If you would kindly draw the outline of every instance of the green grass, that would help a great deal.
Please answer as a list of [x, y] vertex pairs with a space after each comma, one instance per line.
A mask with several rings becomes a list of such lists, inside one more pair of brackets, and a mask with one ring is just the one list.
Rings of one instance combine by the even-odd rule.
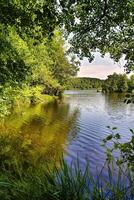
[[[47, 159], [43, 156], [36, 161], [31, 159], [32, 155], [36, 156], [38, 153], [40, 158], [40, 151], [39, 151], [34, 155], [32, 150], [33, 150], [31, 143], [27, 142], [25, 143], [21, 135], [16, 137], [16, 135], [10, 137], [9, 133], [1, 133], [0, 138], [0, 200], [134, 200], [134, 172], [125, 166], [121, 165], [116, 165], [115, 167], [116, 162], [107, 160], [104, 166], [100, 172], [96, 172], [96, 174], [94, 177], [90, 172], [90, 167], [88, 161], [85, 167], [82, 171], [78, 161], [69, 165], [66, 162], [62, 157], [59, 162], [59, 155], [58, 159], [54, 158]], [[103, 173], [105, 169], [108, 174], [107, 178], [104, 178]], [[112, 137], [108, 137], [107, 140], [111, 138]], [[42, 148], [39, 145], [38, 148]]]
[[130, 200], [134, 199], [132, 188], [134, 186], [130, 184], [129, 187], [122, 185], [121, 180], [121, 170], [118, 176], [118, 180], [116, 184], [112, 183], [111, 179], [113, 175], [111, 171], [109, 171], [110, 178], [106, 181], [102, 181], [102, 177], [99, 175], [97, 181], [91, 174], [90, 176], [88, 162], [84, 171], [82, 172], [79, 166], [78, 162], [73, 165], [69, 167], [63, 159], [62, 159], [59, 166], [55, 166], [50, 168], [47, 164], [42, 168], [29, 168], [25, 170], [18, 166], [14, 164], [14, 168], [10, 166], [1, 166], [0, 179], [0, 199], [3, 200], [63, 200]]

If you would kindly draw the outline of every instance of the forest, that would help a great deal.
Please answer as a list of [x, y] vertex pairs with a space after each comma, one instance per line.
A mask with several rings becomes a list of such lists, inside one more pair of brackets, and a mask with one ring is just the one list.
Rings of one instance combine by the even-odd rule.
[[104, 81], [96, 78], [82, 77], [84, 78], [73, 77], [73, 78], [69, 80], [66, 84], [66, 89], [90, 89], [97, 88], [95, 89], [101, 88]]
[[[1, 116], [8, 114], [11, 107], [17, 103], [28, 102], [34, 103], [42, 101], [47, 101], [48, 95], [53, 96], [61, 96], [64, 86], [70, 77], [75, 76], [78, 69], [77, 61], [75, 63], [75, 58], [72, 54], [72, 58], [69, 62], [64, 47], [65, 42], [60, 30], [57, 26], [54, 28], [51, 38], [48, 33], [43, 34], [39, 27], [36, 20], [32, 26], [33, 27], [35, 26], [34, 30], [28, 27], [25, 27], [27, 19], [23, 19], [23, 17], [27, 17], [27, 10], [22, 12], [26, 12], [22, 14], [18, 9], [25, 9], [25, 4], [23, 8], [20, 6], [12, 2], [10, 12], [15, 15], [18, 14], [18, 18], [22, 18], [22, 22], [25, 24], [21, 24], [14, 19], [8, 19], [7, 14], [9, 5], [2, 1], [0, 4], [1, 8], [0, 40], [1, 45], [0, 66], [0, 104]], [[30, 9], [32, 5], [31, 5], [27, 1], [27, 5]], [[48, 9], [47, 6], [46, 4], [46, 9]], [[7, 21], [3, 20], [6, 18]], [[16, 10], [14, 13], [14, 8]], [[34, 15], [36, 13], [31, 13]]]
[[[134, 144], [133, 117], [131, 118], [133, 110], [133, 105], [131, 99], [134, 89], [134, 74], [129, 78], [125, 75], [118, 74], [109, 75], [106, 80], [102, 80], [91, 78], [75, 78], [79, 69], [81, 60], [86, 57], [91, 63], [94, 59], [94, 52], [99, 52], [102, 57], [108, 53], [114, 62], [118, 62], [123, 58], [125, 62], [123, 66], [126, 73], [134, 72], [134, 0], [111, 1], [105, 0], [31, 0], [1, 0], [0, 3], [0, 200], [7, 200], [124, 200], [134, 200]], [[120, 94], [112, 96], [106, 94], [96, 92], [90, 95], [80, 94], [72, 96], [72, 99], [68, 97], [62, 98], [65, 89], [91, 89], [89, 88], [101, 89], [107, 93], [122, 93], [129, 92], [129, 106], [119, 100]], [[127, 140], [122, 140], [123, 135], [121, 135], [116, 126], [121, 121], [122, 130], [127, 134]], [[97, 170], [95, 174], [90, 174], [90, 164], [86, 158], [92, 158], [91, 164], [94, 173]], [[97, 167], [100, 163], [104, 163], [102, 169]], [[77, 156], [82, 153], [80, 164]], [[124, 129], [124, 126], [127, 116], [128, 123]], [[112, 127], [106, 124], [107, 121], [114, 126]], [[96, 168], [92, 164], [96, 161]], [[118, 152], [118, 156], [114, 157], [115, 154]], [[97, 146], [102, 140], [102, 144]], [[102, 172], [107, 172], [104, 176]], [[127, 106], [123, 111], [124, 105]], [[128, 132], [125, 130], [130, 127]]]
[[132, 93], [134, 90], [134, 75], [131, 75], [129, 79], [126, 74], [120, 74], [114, 73], [111, 75], [109, 75], [107, 79], [103, 80], [95, 78], [85, 77], [74, 77], [69, 80], [66, 84], [66, 89], [99, 89], [103, 91], [104, 92], [111, 92], [109, 93], [116, 92], [125, 92]]
[[106, 92], [130, 92], [130, 93], [134, 91], [134, 75], [131, 75], [129, 79], [126, 74], [118, 74], [114, 73], [113, 75], [109, 75], [107, 79], [105, 80], [103, 85], [102, 86], [102, 90]]
[[[23, 2], [19, 0], [6, 1], [2, 0], [0, 3], [0, 41], [1, 45], [0, 64], [0, 94], [1, 98], [0, 102], [1, 106], [1, 111], [8, 112], [5, 107], [11, 107], [12, 103], [20, 97], [29, 98], [29, 101], [34, 102], [42, 98], [42, 94], [60, 96], [66, 84], [72, 76], [76, 75], [79, 67], [79, 62], [75, 55], [81, 59], [85, 56], [88, 57], [90, 62], [92, 61], [94, 57], [92, 52], [98, 48], [103, 57], [105, 53], [109, 52], [112, 58], [117, 61], [121, 58], [122, 54], [126, 55], [125, 61], [127, 61], [124, 67], [128, 72], [133, 70], [133, 53], [132, 48], [133, 40], [131, 40], [131, 36], [133, 31], [133, 25], [131, 21], [131, 15], [129, 15], [133, 8], [133, 4], [127, 4], [125, 0], [120, 6], [116, 1], [116, 15], [113, 19], [113, 23], [111, 23], [113, 11], [113, 5], [105, 1], [99, 4], [91, 1], [91, 10], [94, 5], [93, 16], [89, 15], [89, 19], [87, 17], [86, 10], [91, 11], [86, 3], [84, 5], [82, 1], [76, 3], [69, 1], [65, 2], [61, 0], [58, 2], [54, 0], [52, 1], [36, 1], [32, 0]], [[97, 80], [90, 79], [92, 87], [100, 87], [100, 81], [96, 79]], [[127, 91], [127, 86], [124, 78], [124, 88], [120, 89], [121, 88], [116, 89], [116, 82], [113, 91]], [[106, 90], [113, 90], [109, 87], [111, 80], [110, 76], [106, 82]], [[65, 40], [68, 38], [70, 45], [70, 49], [65, 49]], [[84, 87], [89, 88], [87, 85], [87, 79], [84, 79], [84, 83], [81, 84], [80, 88]], [[121, 31], [119, 32], [114, 31], [114, 27], [118, 24]], [[109, 16], [104, 12], [108, 5], [109, 9]], [[123, 35], [124, 32], [126, 38], [130, 38], [127, 42], [127, 46], [125, 43], [126, 41]], [[119, 11], [120, 8], [125, 11], [122, 15]], [[91, 24], [83, 26], [85, 20], [85, 25], [88, 20]], [[75, 15], [79, 20], [79, 24], [75, 19]], [[105, 9], [101, 14], [101, 7]], [[119, 37], [118, 44], [115, 37]], [[89, 29], [90, 29], [91, 34], [87, 34]], [[101, 20], [101, 24], [99, 24], [98, 20]], [[125, 23], [124, 28], [121, 23]], [[104, 40], [104, 36], [109, 39]], [[96, 12], [97, 8], [100, 12]], [[97, 24], [96, 28], [93, 24]], [[112, 31], [108, 31], [111, 27]], [[110, 37], [112, 33], [114, 37]], [[90, 40], [90, 44], [86, 42]], [[69, 36], [73, 33], [72, 37]]]

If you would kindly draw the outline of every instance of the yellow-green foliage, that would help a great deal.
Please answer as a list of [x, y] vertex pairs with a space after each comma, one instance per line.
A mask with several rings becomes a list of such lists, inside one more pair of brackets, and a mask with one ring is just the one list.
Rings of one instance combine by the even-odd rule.
[[[62, 92], [63, 88], [63, 84], [69, 77], [73, 75], [74, 71], [77, 69], [75, 65], [70, 64], [68, 60], [65, 55], [64, 41], [59, 31], [55, 31], [53, 38], [52, 37], [50, 41], [46, 36], [40, 41], [34, 39], [25, 34], [25, 33], [20, 36], [14, 27], [7, 27], [5, 25], [1, 25], [2, 31], [0, 35], [0, 40], [3, 36], [5, 39], [5, 43], [3, 51], [0, 58], [1, 62], [0, 63], [0, 85], [1, 83], [0, 97], [1, 99], [0, 104], [3, 109], [1, 116], [5, 113], [5, 114], [9, 114], [9, 109], [12, 105], [21, 104], [24, 102], [30, 103], [29, 102], [35, 103], [44, 101], [48, 101], [48, 95], [54, 96], [60, 96]], [[5, 26], [6, 30], [4, 33], [4, 28]], [[49, 98], [50, 100], [53, 98]]]

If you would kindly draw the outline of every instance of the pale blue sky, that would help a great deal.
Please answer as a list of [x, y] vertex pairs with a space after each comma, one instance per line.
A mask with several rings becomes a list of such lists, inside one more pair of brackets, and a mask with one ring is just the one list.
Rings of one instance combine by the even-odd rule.
[[111, 56], [107, 55], [103, 58], [101, 57], [99, 53], [95, 53], [95, 58], [93, 62], [91, 63], [88, 62], [88, 59], [84, 58], [84, 59], [81, 63], [80, 71], [78, 73], [78, 77], [92, 77], [104, 79], [110, 74], [113, 74], [114, 72], [119, 73], [124, 73], [124, 68], [122, 67], [124, 63], [124, 61], [122, 58], [119, 63], [115, 63], [110, 57]]

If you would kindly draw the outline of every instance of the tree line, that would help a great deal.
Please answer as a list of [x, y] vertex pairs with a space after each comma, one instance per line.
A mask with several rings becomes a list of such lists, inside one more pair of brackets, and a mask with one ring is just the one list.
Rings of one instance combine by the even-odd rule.
[[97, 78], [83, 77], [75, 77], [71, 79], [70, 79], [68, 83], [67, 81], [66, 89], [90, 89], [94, 88], [98, 89], [101, 88], [104, 81]]
[[126, 74], [121, 74], [113, 73], [113, 75], [109, 75], [107, 79], [105, 80], [103, 85], [102, 86], [102, 90], [105, 92], [133, 92], [134, 90], [134, 75], [131, 75], [131, 76], [129, 79]]
[[30, 0], [23, 1], [19, 0], [17, 1], [13, 0], [9, 1], [2, 0], [0, 3], [0, 51], [1, 51], [0, 56], [0, 113], [8, 113], [9, 107], [18, 99], [22, 100], [24, 96], [24, 98], [33, 103], [37, 101], [41, 95], [61, 96], [64, 86], [69, 78], [75, 75], [78, 69], [78, 63], [72, 54], [70, 61], [66, 54], [66, 50], [64, 47], [65, 40], [62, 35], [61, 30], [57, 21], [57, 5], [55, 1], [40, 1]]
[[130, 92], [134, 91], [134, 75], [131, 75], [129, 79], [126, 74], [121, 74], [113, 73], [111, 76], [110, 74], [106, 80], [102, 80], [97, 78], [85, 77], [74, 77], [69, 80], [66, 85], [66, 89], [91, 89], [95, 88], [96, 89], [100, 89], [104, 92]]
[[6, 114], [17, 100], [21, 102], [25, 98], [28, 102], [35, 103], [43, 97], [44, 98], [46, 97], [43, 95], [61, 96], [64, 88], [64, 86], [69, 78], [75, 75], [78, 69], [78, 66], [75, 62], [75, 60], [69, 61], [65, 53], [64, 44], [64, 40], [59, 29], [55, 29], [54, 33], [50, 40], [48, 37], [43, 37], [42, 41], [38, 42], [35, 38], [28, 37], [28, 35], [23, 32], [23, 38], [18, 34], [15, 27], [8, 26], [7, 33], [4, 29], [5, 25], [0, 25], [2, 29], [0, 33], [0, 40], [4, 40], [2, 42], [0, 60], [0, 104], [2, 116]]

